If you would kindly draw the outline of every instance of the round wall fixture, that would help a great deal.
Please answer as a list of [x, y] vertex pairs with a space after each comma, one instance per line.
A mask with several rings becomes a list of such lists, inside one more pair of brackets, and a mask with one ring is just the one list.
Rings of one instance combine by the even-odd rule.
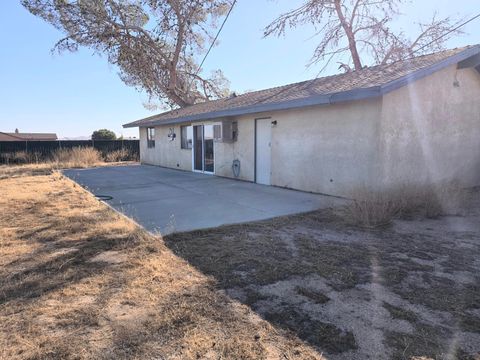
[[240, 173], [241, 166], [240, 164], [240, 160], [236, 159], [232, 161], [232, 171], [235, 178], [239, 177]]
[[175, 140], [176, 136], [175, 131], [174, 133], [174, 128], [170, 128], [169, 130], [169, 134], [167, 136], [171, 142], [172, 141]]

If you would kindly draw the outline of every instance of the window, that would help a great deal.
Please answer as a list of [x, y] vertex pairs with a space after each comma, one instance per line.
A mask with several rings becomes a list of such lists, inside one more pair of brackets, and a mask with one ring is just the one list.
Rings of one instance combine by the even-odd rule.
[[192, 126], [181, 126], [181, 148], [184, 149], [192, 149], [193, 135], [193, 130]]
[[218, 124], [217, 124], [213, 126], [214, 136], [213, 136], [215, 140], [220, 141], [222, 140], [222, 126]]
[[155, 128], [147, 128], [147, 147], [150, 148], [154, 148], [155, 146]]

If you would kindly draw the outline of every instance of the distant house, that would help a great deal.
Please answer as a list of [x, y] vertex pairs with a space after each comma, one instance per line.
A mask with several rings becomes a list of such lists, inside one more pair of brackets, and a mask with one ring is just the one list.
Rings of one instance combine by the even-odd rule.
[[368, 67], [361, 70], [243, 94], [197, 104], [163, 113], [126, 124], [123, 127], [139, 127], [141, 161], [144, 163], [241, 179], [264, 184], [335, 195], [348, 195], [357, 187], [377, 187], [405, 184], [459, 180], [466, 185], [480, 185], [480, 44], [407, 59], [390, 64]]
[[0, 132], [0, 141], [56, 141], [58, 136], [54, 133], [21, 133], [16, 130], [15, 132], [11, 133], [4, 132]]

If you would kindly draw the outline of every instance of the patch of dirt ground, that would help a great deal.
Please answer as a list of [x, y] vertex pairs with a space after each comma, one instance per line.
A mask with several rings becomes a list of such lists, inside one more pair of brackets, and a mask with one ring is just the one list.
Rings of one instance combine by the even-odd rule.
[[217, 288], [248, 306], [271, 324], [300, 338], [330, 359], [480, 359], [480, 192], [471, 190], [470, 197], [474, 205], [463, 217], [443, 217], [438, 219], [398, 221], [391, 228], [372, 231], [363, 230], [345, 224], [335, 211], [327, 210], [255, 223], [223, 227], [209, 230], [169, 235], [165, 239], [167, 246], [202, 272], [213, 277]]
[[322, 359], [321, 352], [289, 331], [272, 325], [247, 306], [216, 289], [216, 279], [203, 274], [167, 248], [161, 238], [147, 233], [97, 200], [79, 186], [55, 172], [41, 172], [34, 177], [31, 171], [23, 173], [16, 168], [15, 177], [0, 175], [0, 359], [292, 359], [296, 358]]

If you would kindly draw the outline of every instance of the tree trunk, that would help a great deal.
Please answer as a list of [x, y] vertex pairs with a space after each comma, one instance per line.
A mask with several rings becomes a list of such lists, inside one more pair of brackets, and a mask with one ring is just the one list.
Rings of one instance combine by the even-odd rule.
[[349, 48], [352, 58], [355, 70], [359, 70], [362, 69], [362, 66], [355, 39], [355, 36], [350, 23], [348, 24], [342, 11], [341, 4], [341, 0], [335, 0], [334, 2], [337, 15], [339, 19], [344, 30], [348, 40]]

